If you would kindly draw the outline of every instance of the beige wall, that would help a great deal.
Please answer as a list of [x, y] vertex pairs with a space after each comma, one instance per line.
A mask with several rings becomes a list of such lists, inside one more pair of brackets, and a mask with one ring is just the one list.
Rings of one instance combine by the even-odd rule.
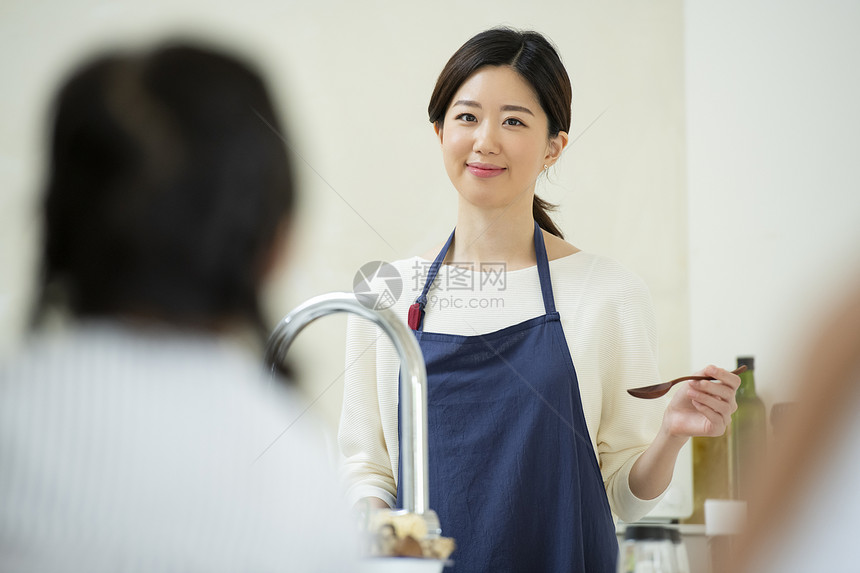
[[821, 317], [839, 295], [860, 279], [860, 80], [860, 4], [847, 0], [784, 2], [774, 0], [689, 1], [686, 5], [686, 79], [688, 118], [689, 224], [692, 361], [714, 360], [730, 364], [738, 355], [755, 354], [757, 387], [768, 405], [794, 398], [794, 372]]
[[[187, 33], [231, 46], [256, 59], [272, 81], [288, 123], [303, 194], [288, 270], [279, 277], [268, 301], [272, 321], [309, 296], [332, 290], [351, 290], [354, 272], [366, 261], [405, 258], [445, 238], [455, 219], [455, 193], [446, 177], [425, 108], [437, 74], [453, 51], [472, 34], [499, 23], [540, 30], [556, 42], [574, 83], [573, 144], [539, 193], [562, 206], [558, 218], [570, 241], [584, 249], [614, 256], [643, 276], [655, 296], [661, 339], [661, 365], [666, 378], [689, 371], [684, 123], [682, 6], [680, 1], [540, 2], [498, 1], [410, 3], [406, 2], [267, 2], [226, 3], [197, 0], [102, 2], [83, 0], [5, 0], [0, 9], [0, 111], [3, 128], [0, 135], [0, 343], [7, 349], [21, 334], [30, 289], [35, 237], [35, 197], [40, 181], [45, 105], [61, 74], [92, 49]], [[334, 425], [340, 407], [344, 317], [333, 317], [309, 327], [293, 349], [310, 396], [321, 397], [313, 409]]]

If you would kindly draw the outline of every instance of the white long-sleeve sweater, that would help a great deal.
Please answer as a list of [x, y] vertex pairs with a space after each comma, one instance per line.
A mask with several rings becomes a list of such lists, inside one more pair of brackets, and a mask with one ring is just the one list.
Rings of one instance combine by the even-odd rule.
[[[645, 401], [628, 396], [625, 389], [659, 383], [655, 318], [649, 292], [641, 279], [612, 259], [582, 252], [549, 261], [554, 296], [577, 375], [587, 427], [600, 466], [611, 509], [617, 517], [631, 523], [645, 515], [661, 499], [639, 500], [629, 489], [628, 477], [634, 462], [653, 440], [660, 426], [667, 399]], [[392, 345], [374, 324], [352, 316], [348, 322], [344, 400], [339, 437], [349, 501], [353, 501], [373, 495], [394, 506], [399, 446], [397, 418], [399, 360]], [[430, 291], [423, 326], [424, 331], [460, 335], [487, 334], [545, 313], [536, 266], [504, 273], [503, 267], [488, 265], [483, 272], [443, 265]], [[431, 261], [415, 257], [392, 263], [402, 277], [403, 291], [392, 309], [405, 323], [409, 306], [421, 292]]]

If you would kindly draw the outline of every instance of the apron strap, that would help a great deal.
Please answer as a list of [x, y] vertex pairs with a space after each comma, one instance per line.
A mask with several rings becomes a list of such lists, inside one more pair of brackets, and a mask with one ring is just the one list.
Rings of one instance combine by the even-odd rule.
[[542, 295], [546, 314], [552, 314], [556, 312], [549, 268], [549, 264], [542, 232], [536, 220], [535, 222], [534, 243], [538, 270]]
[[453, 240], [456, 229], [454, 229], [431, 265], [422, 292], [413, 304], [410, 306], [408, 316], [408, 325], [414, 330], [421, 330], [423, 325], [424, 310], [427, 302], [427, 297], [429, 290], [435, 279]]
[[[408, 324], [410, 328], [417, 331], [422, 329], [428, 292], [435, 279], [453, 240], [456, 228], [451, 234], [431, 265], [422, 292], [409, 309], [408, 316]], [[542, 232], [536, 220], [534, 226], [534, 245], [542, 295], [546, 314], [552, 314], [556, 312], [547, 255]]]

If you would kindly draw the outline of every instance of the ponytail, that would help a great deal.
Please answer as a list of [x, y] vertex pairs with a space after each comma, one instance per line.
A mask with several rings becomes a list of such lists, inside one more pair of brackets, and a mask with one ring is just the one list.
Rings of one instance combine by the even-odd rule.
[[562, 231], [556, 225], [550, 217], [549, 213], [557, 209], [557, 205], [548, 202], [535, 195], [533, 201], [533, 216], [539, 227], [556, 236], [562, 239], [564, 238]]

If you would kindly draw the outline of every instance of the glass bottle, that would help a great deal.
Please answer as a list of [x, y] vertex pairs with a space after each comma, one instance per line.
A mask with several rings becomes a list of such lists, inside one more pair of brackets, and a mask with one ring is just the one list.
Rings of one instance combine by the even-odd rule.
[[729, 476], [729, 434], [725, 432], [722, 436], [714, 437], [695, 437], [692, 441], [693, 471], [693, 514], [683, 522], [694, 524], [704, 524], [704, 507], [706, 499], [726, 499], [730, 497]]
[[773, 405], [770, 412], [770, 423], [772, 431], [772, 443], [775, 447], [779, 447], [786, 438], [786, 433], [794, 422], [796, 414], [797, 402], [782, 402]]
[[741, 384], [736, 393], [738, 407], [732, 418], [729, 445], [731, 498], [743, 500], [749, 500], [751, 482], [755, 472], [755, 466], [765, 456], [767, 437], [766, 410], [763, 402], [756, 394], [754, 375], [754, 357], [739, 357], [737, 361], [738, 366], [747, 365], [747, 370], [740, 374]]

